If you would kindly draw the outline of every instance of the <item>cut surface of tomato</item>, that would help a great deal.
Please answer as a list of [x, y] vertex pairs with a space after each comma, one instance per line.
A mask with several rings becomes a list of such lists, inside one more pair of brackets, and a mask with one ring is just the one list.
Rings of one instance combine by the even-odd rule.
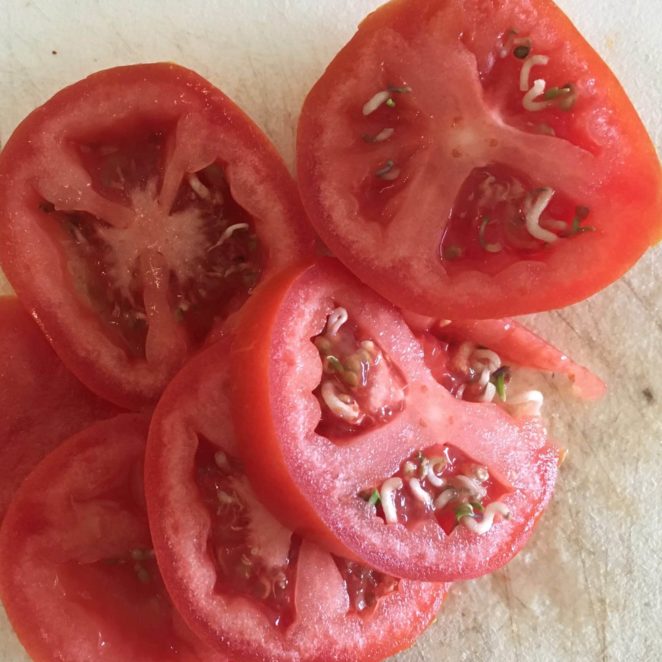
[[353, 273], [395, 304], [422, 314], [453, 319], [494, 318], [560, 307], [587, 297], [622, 275], [662, 234], [661, 170], [652, 143], [617, 79], [556, 6], [548, 0], [394, 0], [370, 15], [326, 70], [305, 101], [299, 123], [297, 153], [300, 191], [311, 221], [329, 248]]
[[166, 660], [199, 660], [222, 662], [225, 658], [207, 649], [183, 624], [167, 596], [154, 558], [145, 508], [142, 477], [144, 451], [148, 421], [142, 416], [125, 413], [109, 421], [103, 421], [70, 438], [44, 459], [22, 484], [7, 513], [0, 532], [0, 592], [10, 620], [22, 644], [34, 660], [90, 660], [162, 662]]
[[[150, 428], [145, 470], [147, 502], [155, 551], [168, 590], [184, 619], [203, 640], [234, 658], [245, 660], [300, 661], [355, 661], [381, 660], [408, 646], [432, 620], [445, 594], [445, 585], [401, 580], [329, 553], [281, 525], [258, 500], [246, 476], [241, 449], [236, 440], [230, 410], [229, 341], [225, 337], [189, 362], [166, 389], [157, 407]], [[270, 481], [266, 474], [259, 481]]]
[[18, 486], [40, 460], [61, 442], [94, 423], [117, 415], [121, 410], [90, 392], [66, 369], [37, 326], [14, 297], [0, 297], [0, 521], [3, 516]]
[[0, 257], [4, 271], [25, 306], [32, 311], [65, 364], [92, 390], [126, 408], [136, 409], [151, 404], [189, 355], [199, 348], [213, 329], [234, 312], [260, 280], [312, 250], [312, 235], [305, 222], [296, 187], [280, 157], [264, 135], [224, 94], [193, 72], [173, 64], [150, 64], [114, 68], [95, 74], [63, 90], [31, 114], [19, 125], [0, 155]]
[[[293, 529], [319, 541], [324, 547], [395, 576], [443, 582], [486, 574], [507, 562], [524, 545], [553, 491], [559, 452], [546, 441], [546, 431], [537, 417], [526, 416], [516, 420], [495, 405], [459, 401], [437, 382], [425, 364], [423, 349], [396, 309], [353, 278], [336, 261], [329, 259], [276, 276], [243, 310], [232, 351], [233, 415], [248, 475], [262, 501]], [[345, 356], [336, 350], [341, 324], [354, 324], [353, 336], [369, 355]], [[369, 422], [366, 402], [377, 412], [380, 404], [390, 406], [389, 415]], [[404, 401], [396, 408], [392, 407], [395, 386]], [[356, 383], [347, 373], [368, 378]]]

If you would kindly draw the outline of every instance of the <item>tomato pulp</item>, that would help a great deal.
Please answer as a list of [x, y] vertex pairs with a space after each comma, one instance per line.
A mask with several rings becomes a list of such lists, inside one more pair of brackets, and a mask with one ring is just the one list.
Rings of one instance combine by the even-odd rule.
[[306, 98], [300, 119], [297, 146], [299, 187], [311, 221], [332, 252], [362, 280], [397, 305], [418, 313], [456, 320], [490, 318], [546, 310], [579, 301], [619, 278], [662, 233], [661, 167], [650, 140], [618, 81], [557, 7], [549, 0], [489, 2], [485, 0], [394, 0], [366, 18], [351, 41], [339, 53]]
[[305, 223], [296, 188], [280, 157], [259, 129], [227, 97], [196, 73], [173, 64], [149, 64], [114, 68], [97, 73], [59, 92], [20, 124], [0, 155], [0, 257], [3, 269], [22, 302], [37, 319], [65, 364], [92, 390], [125, 408], [140, 409], [153, 403], [171, 376], [205, 341], [212, 330], [239, 307], [259, 281], [312, 249], [312, 236]]

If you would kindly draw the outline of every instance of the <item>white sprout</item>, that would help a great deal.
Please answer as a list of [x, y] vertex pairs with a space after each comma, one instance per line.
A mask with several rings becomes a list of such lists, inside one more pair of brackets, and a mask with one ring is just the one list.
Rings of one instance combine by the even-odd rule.
[[328, 317], [326, 329], [327, 335], [334, 336], [338, 333], [339, 329], [348, 321], [348, 314], [346, 309], [342, 307], [337, 307], [332, 311]]
[[482, 387], [486, 387], [490, 380], [491, 373], [489, 368], [485, 367], [481, 372], [478, 382], [478, 386]]
[[477, 349], [472, 352], [471, 358], [473, 365], [478, 364], [478, 367], [482, 367], [483, 364], [487, 365], [489, 372], [493, 372], [500, 368], [502, 364], [500, 356], [494, 351], [487, 349]]
[[505, 519], [509, 519], [511, 514], [507, 506], [498, 501], [489, 504], [484, 510], [482, 520], [479, 522], [471, 516], [465, 516], [460, 519], [460, 523], [472, 532], [478, 535], [482, 535], [488, 532], [493, 526], [495, 515], [499, 515]]
[[430, 458], [427, 473], [427, 478], [430, 483], [435, 487], [443, 487], [446, 483], [445, 479], [437, 475], [434, 468], [441, 465], [442, 469], [447, 463], [446, 458], [442, 457], [434, 457]]
[[214, 460], [217, 467], [222, 470], [228, 472], [230, 471], [230, 467], [229, 463], [228, 458], [225, 452], [219, 449], [214, 455]]
[[441, 493], [434, 501], [434, 507], [436, 510], [440, 510], [444, 508], [447, 504], [458, 496], [458, 491], [453, 488], [448, 488]]
[[361, 341], [360, 346], [369, 353], [374, 355], [378, 351], [375, 344], [372, 340], [363, 340], [365, 341]]
[[488, 382], [485, 386], [484, 391], [480, 395], [475, 398], [475, 402], [492, 402], [497, 393], [496, 387], [492, 382]]
[[453, 483], [454, 486], [469, 493], [469, 496], [473, 497], [479, 500], [485, 497], [487, 493], [486, 488], [474, 479], [463, 474], [459, 474], [449, 479], [449, 481]]
[[520, 91], [525, 92], [529, 91], [530, 85], [529, 78], [530, 80], [530, 74], [532, 67], [540, 65], [547, 65], [549, 61], [549, 57], [544, 55], [532, 55], [524, 61], [520, 74]]
[[192, 190], [201, 198], [206, 200], [211, 197], [210, 190], [203, 184], [195, 173], [188, 174], [188, 182]]
[[394, 128], [385, 128], [376, 135], [370, 140], [375, 143], [382, 142], [387, 140], [394, 134], [395, 130]]
[[416, 469], [416, 466], [414, 462], [408, 460], [404, 463], [403, 468], [404, 473], [408, 475], [411, 474], [415, 473]]
[[549, 203], [555, 192], [552, 188], [546, 187], [541, 190], [537, 198], [532, 203], [527, 205], [525, 218], [527, 231], [535, 238], [548, 243], [552, 243], [558, 239], [558, 236], [540, 226], [540, 217]]
[[416, 478], [411, 478], [408, 482], [409, 487], [413, 495], [416, 499], [422, 503], [427, 507], [432, 507], [433, 503], [433, 499], [431, 495], [421, 486], [420, 481]]
[[514, 395], [510, 395], [508, 401], [508, 406], [516, 410], [520, 415], [528, 414], [534, 416], [540, 416], [542, 407], [544, 402], [544, 396], [539, 390], [529, 390]]
[[346, 403], [337, 393], [335, 385], [331, 381], [327, 381], [322, 384], [321, 393], [323, 400], [331, 412], [338, 417], [350, 423], [357, 423], [361, 418], [361, 412], [358, 403], [353, 399], [347, 396], [344, 398], [350, 401]]
[[386, 479], [380, 489], [380, 500], [385, 517], [385, 521], [390, 524], [395, 524], [398, 520], [395, 505], [395, 492], [403, 487], [403, 481], [397, 477]]
[[544, 94], [546, 85], [545, 81], [542, 79], [538, 79], [534, 81], [533, 86], [527, 91], [522, 100], [523, 107], [527, 110], [533, 112], [543, 110], [550, 106], [550, 101], [539, 101], [537, 98]]
[[363, 115], [367, 116], [371, 114], [375, 111], [384, 103], [389, 99], [391, 95], [388, 90], [384, 90], [377, 93], [368, 101], [364, 105], [362, 111]]
[[220, 237], [218, 241], [208, 249], [208, 253], [209, 252], [220, 246], [232, 236], [236, 231], [249, 229], [249, 225], [246, 223], [237, 223], [230, 226], [224, 230]]
[[558, 232], [563, 232], [568, 230], [568, 223], [565, 221], [554, 219], [544, 219], [544, 223], [553, 230], [560, 231]]
[[382, 180], [393, 181], [399, 177], [401, 172], [400, 168], [396, 166], [392, 166], [388, 171], [381, 174], [379, 176]]

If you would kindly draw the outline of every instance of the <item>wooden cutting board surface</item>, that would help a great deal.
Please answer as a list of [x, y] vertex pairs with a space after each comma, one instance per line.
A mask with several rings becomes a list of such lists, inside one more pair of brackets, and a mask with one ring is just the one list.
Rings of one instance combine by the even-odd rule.
[[[527, 548], [509, 566], [491, 576], [454, 587], [437, 621], [412, 649], [397, 657], [398, 662], [445, 661], [650, 661], [662, 659], [662, 518], [659, 503], [662, 492], [662, 292], [659, 248], [649, 252], [625, 278], [585, 303], [528, 319], [533, 326], [575, 358], [590, 366], [609, 382], [609, 394], [603, 402], [590, 406], [568, 399], [559, 380], [546, 380], [548, 421], [553, 435], [570, 449], [553, 502]], [[223, 89], [262, 126], [292, 165], [296, 119], [305, 94], [338, 49], [349, 39], [361, 17], [380, 4], [378, 0], [168, 0], [135, 2], [127, 0], [4, 0], [0, 5], [0, 140], [5, 141], [21, 118], [63, 86], [99, 69], [134, 62], [169, 60], [191, 67]], [[564, 0], [559, 3], [621, 78], [660, 150], [662, 131], [662, 77], [661, 0]], [[27, 659], [6, 621], [0, 617], [0, 661], [15, 662]]]

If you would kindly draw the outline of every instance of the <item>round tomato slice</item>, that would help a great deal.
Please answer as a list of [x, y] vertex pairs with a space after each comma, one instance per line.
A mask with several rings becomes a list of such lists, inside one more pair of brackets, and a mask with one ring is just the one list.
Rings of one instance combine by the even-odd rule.
[[121, 412], [117, 407], [97, 397], [81, 384], [63, 365], [35, 323], [24, 310], [15, 297], [0, 297], [0, 516], [1, 520], [18, 486], [43, 457], [65, 439], [96, 422], [116, 415]]
[[293, 180], [272, 145], [248, 117], [217, 89], [193, 72], [172, 64], [147, 64], [103, 70], [61, 91], [22, 121], [0, 155], [0, 257], [4, 271], [25, 306], [32, 312], [66, 365], [93, 391], [127, 408], [140, 409], [155, 400], [171, 376], [204, 341], [212, 329], [242, 304], [257, 282], [311, 250], [312, 241]]
[[558, 451], [547, 443], [545, 430], [536, 416], [514, 420], [496, 405], [458, 401], [434, 379], [424, 362], [422, 347], [395, 309], [356, 280], [334, 261], [328, 260], [303, 269], [289, 270], [275, 279], [244, 307], [233, 348], [233, 414], [249, 477], [262, 501], [294, 529], [320, 541], [326, 547], [395, 576], [440, 582], [483, 575], [506, 563], [523, 546], [552, 493], [557, 471]]
[[148, 421], [139, 415], [125, 414], [97, 424], [70, 439], [45, 458], [22, 484], [8, 511], [0, 531], [0, 593], [9, 618], [22, 644], [35, 661], [67, 660], [73, 661], [100, 660], [123, 662], [130, 660], [161, 662], [168, 660], [225, 660], [210, 651], [192, 635], [175, 612], [164, 589], [153, 554], [145, 509], [142, 481], [143, 457]]
[[[166, 586], [177, 608], [195, 633], [209, 644], [242, 660], [301, 661], [352, 661], [381, 660], [412, 644], [417, 635], [431, 622], [445, 594], [445, 585], [400, 580], [331, 554], [283, 527], [260, 503], [246, 477], [231, 421], [229, 355], [228, 339], [222, 339], [186, 365], [162, 395], [151, 423], [146, 459], [146, 495], [154, 546]], [[270, 481], [270, 471], [258, 480]], [[268, 449], [256, 449], [261, 455]]]
[[327, 245], [352, 272], [392, 302], [417, 313], [452, 319], [494, 318], [562, 307], [591, 295], [623, 274], [662, 234], [661, 179], [659, 161], [638, 116], [615, 77], [557, 7], [550, 0], [489, 2], [485, 0], [396, 0], [371, 14], [313, 87], [304, 104], [298, 129], [298, 171], [300, 191], [311, 221]]

